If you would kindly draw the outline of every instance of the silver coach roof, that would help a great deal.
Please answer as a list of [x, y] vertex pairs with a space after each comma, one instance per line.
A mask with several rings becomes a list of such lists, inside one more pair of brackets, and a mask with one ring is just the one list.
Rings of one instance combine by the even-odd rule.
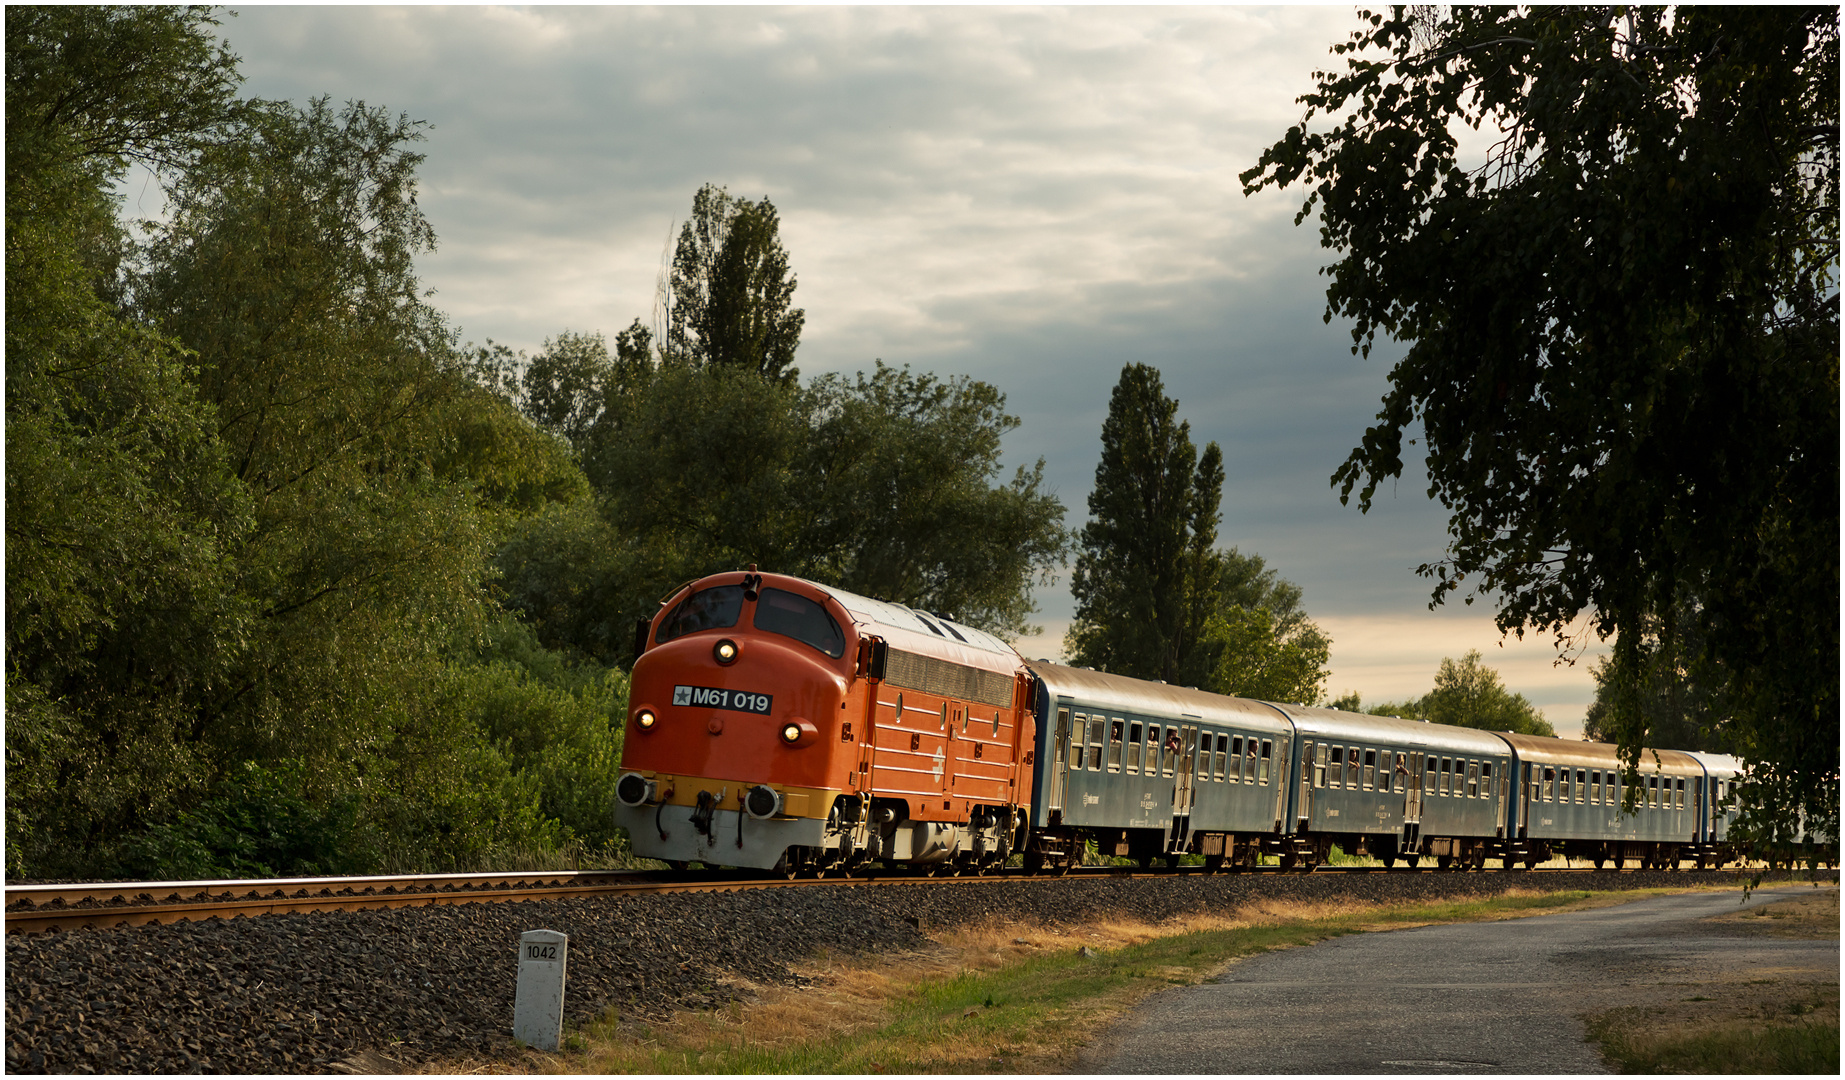
[[1275, 708], [1288, 715], [1303, 736], [1358, 742], [1388, 742], [1475, 756], [1510, 754], [1510, 749], [1502, 739], [1490, 732], [1398, 718], [1287, 704], [1275, 704]]
[[1709, 776], [1720, 778], [1728, 778], [1740, 775], [1745, 771], [1745, 764], [1733, 755], [1696, 751], [1685, 751], [1684, 753], [1702, 765]]
[[1286, 735], [1292, 732], [1285, 718], [1266, 703], [1084, 669], [1063, 666], [1043, 661], [1027, 661], [1027, 665], [1042, 681], [1050, 697], [1119, 712], [1164, 717], [1176, 716], [1221, 724], [1270, 730]]

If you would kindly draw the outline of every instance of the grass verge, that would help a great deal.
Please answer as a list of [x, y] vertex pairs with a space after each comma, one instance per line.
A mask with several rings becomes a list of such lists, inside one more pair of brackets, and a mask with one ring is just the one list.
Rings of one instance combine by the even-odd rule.
[[[1720, 973], [1706, 981], [1662, 987], [1645, 1003], [1629, 1005], [1587, 1018], [1590, 1036], [1599, 1042], [1609, 1063], [1624, 1073], [1818, 1074], [1837, 1075], [1840, 1064], [1839, 985], [1835, 969], [1784, 968]], [[1809, 897], [1797, 897], [1710, 919], [1731, 932], [1789, 938], [1839, 938], [1839, 891], [1831, 888]]]
[[1041, 1073], [1068, 1067], [1090, 1036], [1159, 988], [1202, 981], [1241, 957], [1359, 932], [1450, 922], [1493, 920], [1623, 902], [1649, 894], [1570, 891], [1409, 906], [1255, 907], [1228, 917], [1201, 917], [1155, 927], [1125, 921], [1064, 931], [1002, 923], [942, 932], [935, 948], [904, 956], [819, 957], [807, 972], [816, 984], [800, 990], [758, 987], [756, 1003], [713, 1013], [681, 1013], [665, 1024], [629, 1023], [613, 1016], [574, 1034], [571, 1054], [527, 1056], [520, 1071], [610, 1073]]

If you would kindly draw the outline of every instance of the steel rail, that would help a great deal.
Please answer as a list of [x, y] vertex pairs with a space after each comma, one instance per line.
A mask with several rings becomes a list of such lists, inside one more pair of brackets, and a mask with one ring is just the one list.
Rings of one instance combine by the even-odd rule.
[[[972, 884], [997, 881], [1055, 881], [1058, 875], [1003, 874], [958, 876], [875, 873], [868, 876], [764, 879], [724, 873], [663, 881], [648, 871], [567, 871], [557, 872], [410, 875], [175, 882], [137, 882], [9, 886], [6, 890], [6, 933], [34, 933], [90, 927], [136, 926], [295, 912], [304, 913], [496, 902], [517, 902], [628, 894], [738, 891], [757, 888], [841, 885], [868, 887], [913, 884]], [[1202, 872], [1197, 868], [1143, 872], [1131, 867], [1081, 867], [1068, 876], [1137, 879], [1156, 879]], [[1442, 874], [1476, 872], [1462, 869], [1319, 866], [1310, 872], [1320, 875], [1359, 874]], [[1488, 873], [1586, 873], [1590, 868], [1495, 869]], [[1300, 874], [1305, 870], [1265, 867], [1253, 872], [1262, 876]]]

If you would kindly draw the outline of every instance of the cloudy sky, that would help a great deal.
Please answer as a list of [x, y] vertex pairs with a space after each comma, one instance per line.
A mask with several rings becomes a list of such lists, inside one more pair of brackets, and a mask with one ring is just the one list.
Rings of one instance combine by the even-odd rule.
[[[1218, 441], [1227, 461], [1220, 542], [1257, 554], [1304, 589], [1306, 609], [1333, 638], [1331, 693], [1360, 690], [1367, 701], [1424, 693], [1441, 659], [1475, 648], [1570, 737], [1594, 695], [1588, 662], [1557, 668], [1548, 638], [1499, 641], [1489, 598], [1427, 611], [1427, 585], [1412, 569], [1442, 553], [1446, 520], [1414, 468], [1365, 515], [1341, 506], [1328, 480], [1374, 416], [1396, 348], [1385, 344], [1368, 361], [1351, 356], [1348, 325], [1326, 324], [1316, 224], [1292, 225], [1298, 193], [1243, 197], [1236, 177], [1301, 114], [1295, 101], [1355, 24], [1353, 8], [1083, 7], [1064, 9], [675, 7], [244, 7], [223, 25], [254, 96], [367, 101], [429, 122], [420, 201], [441, 242], [419, 265], [436, 303], [470, 340], [492, 339], [532, 352], [561, 330], [614, 332], [649, 313], [663, 252], [703, 182], [776, 203], [807, 321], [797, 362], [804, 373], [867, 369], [874, 359], [990, 381], [1022, 422], [1006, 444], [1012, 465], [1043, 459], [1073, 528], [1084, 521], [1109, 394], [1125, 362], [1156, 366], [1198, 443]], [[1019, 643], [1027, 655], [1056, 657], [1073, 608], [1065, 578], [1037, 594], [1044, 636]]]

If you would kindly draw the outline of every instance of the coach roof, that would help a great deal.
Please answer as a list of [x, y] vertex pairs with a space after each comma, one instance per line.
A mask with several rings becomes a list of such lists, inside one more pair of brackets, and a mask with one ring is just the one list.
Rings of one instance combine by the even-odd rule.
[[1510, 752], [1503, 740], [1491, 732], [1384, 716], [1289, 704], [1276, 704], [1276, 708], [1291, 718], [1304, 737], [1353, 743], [1384, 743], [1472, 756], [1504, 755]]
[[1083, 668], [1066, 667], [1043, 661], [1028, 661], [1028, 665], [1039, 678], [1052, 698], [1068, 698], [1072, 703], [1138, 715], [1194, 719], [1218, 724], [1292, 733], [1284, 717], [1266, 703], [1099, 672]]

